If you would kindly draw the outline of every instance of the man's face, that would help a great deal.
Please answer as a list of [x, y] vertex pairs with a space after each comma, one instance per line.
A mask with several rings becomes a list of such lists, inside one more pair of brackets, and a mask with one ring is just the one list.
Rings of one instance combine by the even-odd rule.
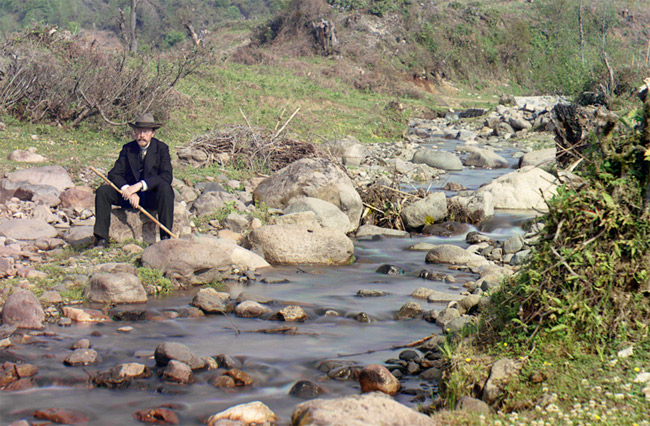
[[155, 135], [155, 130], [151, 128], [134, 128], [134, 137], [140, 147], [145, 147], [149, 144], [151, 139]]

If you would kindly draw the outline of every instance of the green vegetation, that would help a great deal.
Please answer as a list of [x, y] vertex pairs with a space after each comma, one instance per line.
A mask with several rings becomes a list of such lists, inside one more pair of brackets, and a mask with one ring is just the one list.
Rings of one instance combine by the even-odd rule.
[[169, 295], [174, 289], [172, 282], [168, 278], [164, 277], [161, 271], [150, 268], [143, 267], [138, 269], [137, 274], [144, 287], [153, 289], [155, 295]]

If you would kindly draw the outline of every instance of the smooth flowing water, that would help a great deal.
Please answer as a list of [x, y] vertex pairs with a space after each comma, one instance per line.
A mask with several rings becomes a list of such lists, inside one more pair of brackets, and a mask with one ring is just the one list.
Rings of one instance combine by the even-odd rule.
[[[7, 424], [19, 419], [31, 419], [32, 410], [53, 407], [77, 409], [90, 416], [92, 425], [118, 425], [141, 424], [131, 416], [134, 412], [167, 404], [177, 408], [183, 425], [201, 425], [206, 417], [237, 404], [261, 400], [280, 416], [282, 424], [288, 424], [292, 408], [303, 400], [289, 395], [289, 390], [300, 379], [319, 383], [332, 396], [360, 393], [358, 382], [351, 380], [331, 380], [316, 368], [319, 361], [337, 358], [354, 361], [361, 365], [380, 363], [398, 356], [400, 350], [380, 350], [396, 345], [402, 345], [440, 331], [438, 326], [420, 319], [395, 321], [393, 315], [410, 297], [414, 289], [424, 286], [440, 291], [460, 293], [463, 283], [477, 279], [474, 274], [449, 269], [444, 265], [425, 265], [425, 252], [409, 251], [408, 247], [418, 242], [449, 243], [465, 247], [464, 235], [448, 238], [415, 236], [410, 238], [374, 238], [355, 241], [356, 263], [342, 267], [273, 267], [271, 284], [258, 281], [246, 286], [236, 285], [230, 288], [233, 299], [242, 291], [272, 299], [275, 312], [288, 303], [301, 305], [310, 317], [306, 322], [293, 324], [299, 333], [294, 335], [260, 333], [251, 331], [278, 327], [286, 323], [218, 315], [201, 318], [111, 322], [100, 324], [74, 324], [70, 327], [48, 326], [44, 334], [32, 338], [29, 342], [0, 351], [1, 362], [16, 357], [39, 367], [35, 381], [38, 387], [20, 392], [3, 392], [0, 396], [0, 424]], [[200, 357], [227, 354], [243, 360], [243, 370], [254, 378], [254, 386], [231, 389], [218, 389], [208, 383], [214, 372], [198, 372], [196, 384], [183, 386], [166, 383], [156, 376], [143, 381], [141, 389], [110, 390], [88, 386], [90, 376], [124, 362], [141, 362], [155, 371], [155, 363], [151, 356], [156, 346], [164, 342], [181, 342]], [[518, 227], [530, 214], [500, 212], [492, 220], [481, 225], [481, 231], [498, 240], [504, 240], [513, 234], [524, 232]], [[85, 367], [67, 367], [62, 363], [72, 344], [86, 337], [101, 357], [101, 362]], [[512, 169], [491, 170], [467, 169], [448, 178], [472, 189]], [[188, 305], [196, 290], [168, 297], [152, 299], [145, 308], [150, 312], [179, 311]], [[424, 268], [455, 276], [455, 282], [429, 281], [417, 277], [418, 272]], [[377, 268], [387, 262], [404, 269], [405, 274], [392, 276], [375, 273]], [[362, 289], [382, 290], [388, 294], [382, 297], [358, 297], [357, 292]], [[368, 313], [372, 322], [362, 324], [349, 317], [360, 312]], [[445, 303], [435, 304], [417, 300], [425, 310], [445, 308]], [[430, 385], [413, 380], [405, 386], [432, 391]], [[399, 393], [397, 400], [410, 405], [412, 396]], [[130, 333], [121, 333], [117, 329], [126, 325], [135, 327]], [[340, 316], [324, 315], [327, 310], [335, 310]], [[430, 187], [440, 187], [440, 181]]]

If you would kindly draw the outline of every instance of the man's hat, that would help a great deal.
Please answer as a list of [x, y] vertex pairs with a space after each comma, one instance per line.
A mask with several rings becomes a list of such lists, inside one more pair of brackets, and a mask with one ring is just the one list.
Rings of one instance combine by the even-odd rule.
[[143, 128], [158, 129], [163, 125], [154, 121], [154, 116], [150, 113], [146, 113], [136, 117], [135, 121], [131, 123], [127, 123], [133, 128]]

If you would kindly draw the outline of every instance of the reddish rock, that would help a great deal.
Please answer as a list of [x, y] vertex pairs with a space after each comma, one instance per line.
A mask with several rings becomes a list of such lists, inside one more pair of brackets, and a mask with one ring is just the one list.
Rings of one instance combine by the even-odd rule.
[[36, 329], [42, 329], [45, 316], [44, 312], [40, 303], [34, 294], [27, 290], [18, 290], [8, 297], [4, 305], [2, 315], [3, 323], [19, 328]]
[[67, 317], [76, 322], [97, 322], [110, 321], [110, 319], [100, 311], [92, 309], [84, 309], [69, 307], [62, 307], [63, 314]]
[[141, 410], [133, 414], [133, 417], [139, 421], [145, 423], [150, 423], [168, 425], [179, 425], [179, 420], [178, 415], [173, 411], [169, 409], [163, 408], [153, 408], [155, 409]]
[[35, 375], [38, 371], [37, 367], [31, 364], [21, 364], [19, 365], [15, 365], [15, 370], [18, 376], [18, 377], [23, 378], [31, 377]]
[[182, 362], [175, 360], [171, 360], [167, 365], [164, 370], [162, 375], [164, 379], [173, 382], [184, 384], [189, 384], [195, 381], [194, 377], [192, 373], [192, 369], [186, 364]]
[[7, 368], [2, 371], [0, 371], [0, 388], [4, 388], [18, 379], [17, 373], [16, 373], [15, 369], [11, 368]]
[[273, 320], [277, 320], [289, 322], [301, 322], [305, 321], [309, 318], [301, 306], [291, 305], [284, 308], [275, 314], [270, 318]]
[[377, 364], [370, 364], [361, 371], [359, 376], [359, 380], [361, 387], [363, 393], [378, 391], [391, 395], [395, 395], [400, 390], [401, 386], [399, 380], [386, 368]]
[[253, 384], [253, 379], [246, 373], [238, 369], [231, 369], [223, 374], [230, 377], [235, 381], [236, 386], [248, 386]]
[[77, 411], [67, 409], [55, 408], [48, 408], [50, 409], [37, 410], [32, 414], [36, 419], [48, 420], [55, 423], [66, 424], [81, 424], [88, 423], [90, 419], [87, 415]]
[[233, 378], [225, 375], [221, 375], [214, 378], [210, 381], [210, 384], [218, 388], [230, 388], [237, 387]]
[[60, 195], [61, 205], [67, 208], [67, 207], [84, 209], [90, 209], [94, 208], [94, 196], [93, 191], [90, 187], [82, 186], [68, 188]]
[[29, 378], [24, 378], [14, 382], [7, 386], [4, 390], [7, 391], [21, 391], [29, 389], [34, 388], [33, 379]]

